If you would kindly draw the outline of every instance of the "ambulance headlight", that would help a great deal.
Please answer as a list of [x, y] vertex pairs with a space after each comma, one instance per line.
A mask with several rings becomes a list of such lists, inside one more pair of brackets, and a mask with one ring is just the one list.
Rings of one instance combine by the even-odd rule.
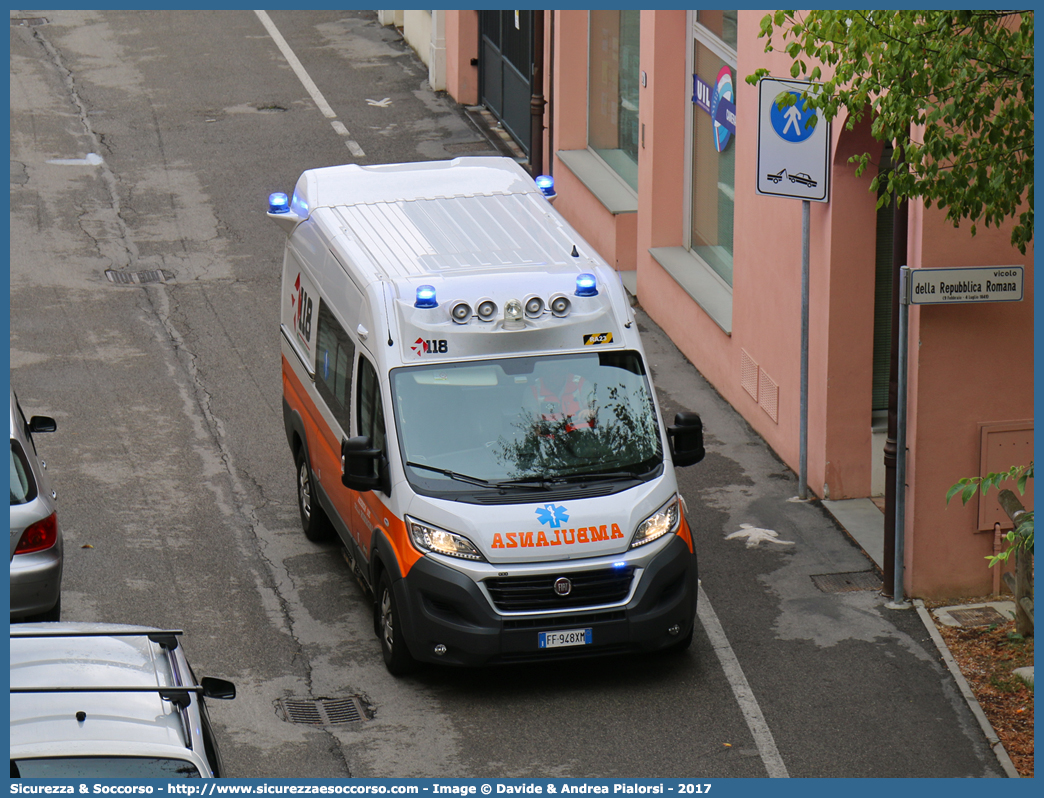
[[598, 295], [597, 282], [595, 276], [589, 273], [584, 273], [577, 276], [576, 283], [576, 296], [589, 297]]
[[413, 543], [419, 550], [475, 561], [484, 561], [483, 557], [475, 545], [465, 537], [430, 525], [407, 516], [406, 521]]
[[491, 321], [495, 316], [497, 312], [497, 305], [492, 299], [484, 299], [479, 301], [476, 310], [476, 312], [480, 320], [485, 321]]
[[420, 308], [428, 309], [437, 307], [436, 292], [434, 287], [430, 285], [422, 285], [417, 288], [416, 294], [415, 307]]
[[544, 307], [544, 302], [539, 296], [531, 296], [525, 300], [524, 310], [526, 317], [533, 318], [539, 317], [543, 313]]
[[284, 193], [280, 192], [276, 192], [269, 195], [269, 212], [278, 214], [289, 213], [290, 207], [288, 196]]
[[451, 312], [451, 316], [454, 321], [461, 324], [465, 323], [471, 318], [472, 312], [471, 307], [465, 302], [461, 301], [453, 305]]
[[630, 548], [635, 548], [657, 540], [665, 535], [676, 532], [679, 526], [681, 517], [678, 498], [676, 494], [672, 499], [659, 510], [643, 521], [638, 527], [630, 544]]

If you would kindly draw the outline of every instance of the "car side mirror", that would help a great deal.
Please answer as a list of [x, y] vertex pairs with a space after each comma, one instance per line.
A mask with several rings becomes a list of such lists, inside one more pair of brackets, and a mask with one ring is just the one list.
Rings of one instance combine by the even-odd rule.
[[671, 447], [672, 458], [676, 467], [684, 467], [700, 462], [705, 456], [702, 420], [698, 413], [686, 411], [676, 414], [674, 425], [667, 427], [668, 437]]
[[47, 416], [32, 416], [28, 423], [28, 428], [31, 433], [55, 432], [58, 427], [54, 418]]
[[341, 481], [344, 486], [356, 491], [363, 492], [382, 487], [382, 451], [372, 447], [371, 439], [366, 435], [344, 439], [341, 446]]
[[234, 699], [236, 696], [236, 689], [234, 684], [230, 681], [223, 679], [211, 677], [203, 677], [200, 683], [205, 697], [219, 699]]

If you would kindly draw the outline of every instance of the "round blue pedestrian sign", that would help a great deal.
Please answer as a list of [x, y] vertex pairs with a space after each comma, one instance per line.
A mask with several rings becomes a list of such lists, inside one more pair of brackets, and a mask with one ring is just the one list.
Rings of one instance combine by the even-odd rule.
[[809, 107], [799, 92], [789, 91], [795, 101], [793, 105], [786, 106], [781, 110], [775, 100], [771, 103], [770, 118], [773, 129], [783, 140], [792, 143], [800, 143], [811, 137], [816, 128], [816, 110]]

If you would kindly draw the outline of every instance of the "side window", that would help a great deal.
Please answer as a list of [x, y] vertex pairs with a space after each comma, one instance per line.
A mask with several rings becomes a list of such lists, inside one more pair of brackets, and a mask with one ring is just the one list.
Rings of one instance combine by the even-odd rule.
[[20, 444], [12, 437], [11, 442], [10, 484], [10, 502], [12, 506], [29, 502], [36, 497], [37, 490], [30, 466]]
[[355, 350], [354, 344], [332, 314], [327, 304], [320, 299], [317, 319], [316, 358], [316, 389], [333, 413], [343, 430], [349, 431], [352, 364]]
[[384, 449], [385, 443], [385, 426], [379, 382], [375, 370], [368, 360], [360, 357], [358, 379], [358, 434], [370, 437], [373, 448]]

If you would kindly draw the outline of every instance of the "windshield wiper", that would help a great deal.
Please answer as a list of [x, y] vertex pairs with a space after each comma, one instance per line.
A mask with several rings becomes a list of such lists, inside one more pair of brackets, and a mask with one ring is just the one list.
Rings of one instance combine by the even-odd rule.
[[590, 482], [597, 482], [614, 479], [646, 479], [655, 469], [640, 474], [634, 471], [624, 470], [597, 472], [590, 472], [559, 475], [553, 477], [537, 475], [494, 483], [494, 487], [523, 487], [547, 490], [557, 485], [565, 483]]
[[493, 488], [498, 487], [487, 480], [445, 469], [415, 462], [407, 461], [406, 465], [412, 467], [432, 471], [456, 480], [479, 486]]
[[557, 477], [558, 481], [573, 482], [598, 481], [614, 479], [645, 479], [651, 475], [656, 469], [652, 469], [642, 473], [631, 470], [600, 471], [570, 474]]
[[494, 484], [494, 487], [503, 488], [521, 487], [542, 490], [546, 490], [552, 485], [560, 481], [558, 477], [548, 477], [538, 475], [534, 476], [501, 481]]

